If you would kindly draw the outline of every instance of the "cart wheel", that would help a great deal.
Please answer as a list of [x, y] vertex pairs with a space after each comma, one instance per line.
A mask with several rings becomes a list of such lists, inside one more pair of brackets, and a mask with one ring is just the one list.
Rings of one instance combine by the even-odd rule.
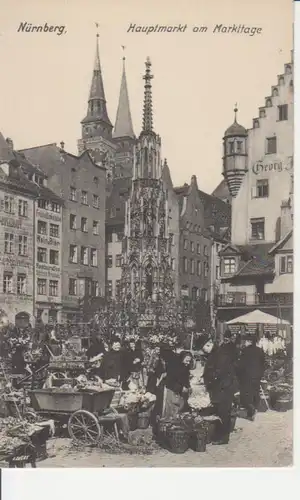
[[98, 420], [95, 415], [85, 410], [78, 410], [70, 416], [68, 423], [68, 431], [71, 438], [72, 439], [79, 444], [97, 444], [101, 438], [102, 432]]
[[33, 412], [29, 411], [24, 414], [24, 418], [27, 422], [32, 423], [33, 423], [37, 422], [38, 418], [37, 414], [36, 414]]

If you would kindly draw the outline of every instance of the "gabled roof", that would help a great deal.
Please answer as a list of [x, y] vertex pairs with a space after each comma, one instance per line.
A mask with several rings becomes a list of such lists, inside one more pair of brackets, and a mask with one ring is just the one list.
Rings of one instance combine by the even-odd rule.
[[[230, 279], [238, 277], [254, 276], [265, 275], [269, 275], [274, 273], [274, 258], [269, 255], [269, 251], [273, 245], [273, 243], [260, 243], [262, 244], [250, 245], [239, 245], [238, 247], [241, 258], [239, 265], [239, 269], [237, 271]], [[221, 253], [224, 254], [224, 251]]]
[[280, 240], [269, 250], [269, 254], [272, 255], [273, 255], [284, 246], [285, 243], [290, 239], [293, 234], [293, 230], [291, 230]]
[[223, 249], [220, 253], [220, 255], [231, 255], [236, 254], [240, 255], [242, 253], [240, 247], [232, 244], [233, 243], [228, 243]]

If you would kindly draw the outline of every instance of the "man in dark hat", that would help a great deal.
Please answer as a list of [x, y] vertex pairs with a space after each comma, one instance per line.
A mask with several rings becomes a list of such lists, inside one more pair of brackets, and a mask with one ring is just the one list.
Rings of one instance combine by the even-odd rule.
[[204, 383], [209, 394], [215, 413], [220, 419], [217, 424], [215, 438], [212, 444], [226, 444], [229, 442], [231, 422], [231, 416], [234, 397], [237, 387], [236, 369], [237, 361], [237, 350], [232, 337], [230, 330], [227, 330], [223, 337], [223, 342], [212, 350], [206, 362], [203, 375]]
[[257, 346], [258, 339], [256, 335], [248, 336], [245, 340], [245, 346], [242, 351], [238, 365], [238, 375], [240, 390], [240, 400], [241, 404], [247, 411], [247, 415], [250, 420], [254, 420], [255, 414], [260, 401], [260, 385], [265, 369], [265, 357], [263, 349]]

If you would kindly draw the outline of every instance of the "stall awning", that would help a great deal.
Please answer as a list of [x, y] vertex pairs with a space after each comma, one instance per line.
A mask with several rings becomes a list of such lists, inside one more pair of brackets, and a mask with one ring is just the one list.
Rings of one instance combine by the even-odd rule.
[[275, 316], [266, 313], [258, 309], [238, 317], [231, 320], [227, 322], [228, 325], [239, 324], [260, 324], [277, 325], [282, 324], [286, 325], [290, 325], [290, 322], [286, 320], [278, 318]]

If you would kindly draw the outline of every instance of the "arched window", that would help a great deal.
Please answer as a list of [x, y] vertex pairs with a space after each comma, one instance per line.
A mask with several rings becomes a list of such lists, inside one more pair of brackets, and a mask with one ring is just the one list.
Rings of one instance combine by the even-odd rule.
[[274, 88], [272, 92], [272, 96], [276, 97], [277, 95], [278, 97], [278, 89], [276, 88]]
[[259, 120], [254, 120], [253, 124], [253, 128], [259, 128]]
[[148, 265], [146, 268], [145, 272], [146, 276], [146, 298], [152, 297], [153, 291], [153, 271], [151, 265]]
[[259, 117], [262, 118], [266, 116], [266, 114], [265, 109], [261, 109], [259, 112]]
[[269, 97], [266, 101], [266, 107], [272, 107], [272, 101]]
[[283, 85], [284, 83], [284, 78], [282, 75], [279, 79], [279, 85]]

